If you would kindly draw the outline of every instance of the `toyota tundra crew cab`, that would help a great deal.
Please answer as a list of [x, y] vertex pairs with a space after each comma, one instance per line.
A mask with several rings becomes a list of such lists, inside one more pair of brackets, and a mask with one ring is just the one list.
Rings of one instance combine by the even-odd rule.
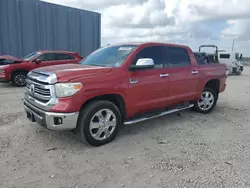
[[39, 51], [33, 52], [29, 54], [22, 58], [18, 58], [6, 55], [4, 56], [0, 56], [0, 82], [12, 82], [13, 85], [21, 87], [26, 85], [26, 81], [27, 73], [32, 70], [38, 68], [47, 66], [63, 64], [72, 63], [78, 63], [81, 59], [82, 61], [82, 57], [78, 55], [79, 54], [75, 52], [61, 51], [47, 51], [42, 50], [44, 51]]
[[181, 45], [158, 43], [128, 43], [105, 46], [95, 51], [77, 64], [57, 65], [33, 70], [28, 74], [26, 90], [24, 100], [24, 105], [27, 116], [32, 122], [35, 122], [50, 130], [59, 131], [63, 131], [72, 130], [81, 139], [94, 146], [99, 146], [107, 143], [113, 140], [117, 134], [120, 127], [124, 124], [131, 124], [190, 108], [204, 114], [211, 112], [214, 108], [218, 99], [219, 93], [224, 91], [226, 86], [226, 66], [222, 64], [197, 64], [195, 56], [189, 47]]

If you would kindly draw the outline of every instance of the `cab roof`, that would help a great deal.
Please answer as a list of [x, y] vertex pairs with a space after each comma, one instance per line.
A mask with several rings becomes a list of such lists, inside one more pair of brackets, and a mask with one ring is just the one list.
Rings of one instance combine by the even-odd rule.
[[125, 45], [134, 45], [139, 46], [144, 45], [142, 46], [153, 45], [164, 45], [168, 46], [181, 47], [188, 48], [188, 46], [179, 44], [171, 43], [154, 42], [153, 42], [129, 42], [125, 43], [117, 43], [109, 45], [110, 46]]

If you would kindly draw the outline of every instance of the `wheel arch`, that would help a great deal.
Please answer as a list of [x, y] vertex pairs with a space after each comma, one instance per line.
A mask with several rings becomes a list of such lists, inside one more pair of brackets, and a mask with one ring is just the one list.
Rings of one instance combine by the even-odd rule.
[[24, 72], [28, 74], [30, 72], [28, 70], [24, 69], [16, 69], [12, 71], [10, 75], [10, 79], [12, 79], [13, 74], [17, 73], [18, 72]]
[[206, 87], [212, 89], [218, 94], [219, 93], [220, 85], [220, 80], [218, 79], [211, 79], [207, 81], [204, 88]]
[[116, 105], [119, 110], [121, 114], [122, 120], [124, 120], [125, 119], [127, 114], [126, 111], [126, 104], [123, 96], [119, 94], [115, 94], [115, 93], [113, 94], [107, 94], [95, 96], [90, 98], [86, 101], [84, 103], [81, 108], [81, 109], [88, 105], [89, 103], [94, 101], [97, 100], [105, 100], [111, 102], [115, 105]]

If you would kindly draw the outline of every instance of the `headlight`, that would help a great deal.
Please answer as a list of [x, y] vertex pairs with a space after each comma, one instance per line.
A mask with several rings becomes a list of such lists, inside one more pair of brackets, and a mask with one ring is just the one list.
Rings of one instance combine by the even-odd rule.
[[61, 97], [67, 97], [71, 96], [75, 94], [80, 90], [81, 90], [82, 86], [82, 84], [80, 83], [57, 83], [59, 84], [55, 84], [55, 88], [56, 96], [60, 98]]

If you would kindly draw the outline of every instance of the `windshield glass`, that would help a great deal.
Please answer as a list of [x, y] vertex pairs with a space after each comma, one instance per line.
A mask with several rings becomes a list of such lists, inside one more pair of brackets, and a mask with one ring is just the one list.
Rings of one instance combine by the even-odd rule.
[[80, 64], [87, 65], [99, 66], [108, 67], [120, 67], [122, 64], [130, 54], [137, 46], [135, 45], [121, 45], [117, 46], [109, 46], [101, 48], [97, 50], [91, 54], [81, 61], [80, 60]]
[[33, 52], [23, 57], [23, 60], [30, 60], [34, 57], [42, 53], [38, 52]]

